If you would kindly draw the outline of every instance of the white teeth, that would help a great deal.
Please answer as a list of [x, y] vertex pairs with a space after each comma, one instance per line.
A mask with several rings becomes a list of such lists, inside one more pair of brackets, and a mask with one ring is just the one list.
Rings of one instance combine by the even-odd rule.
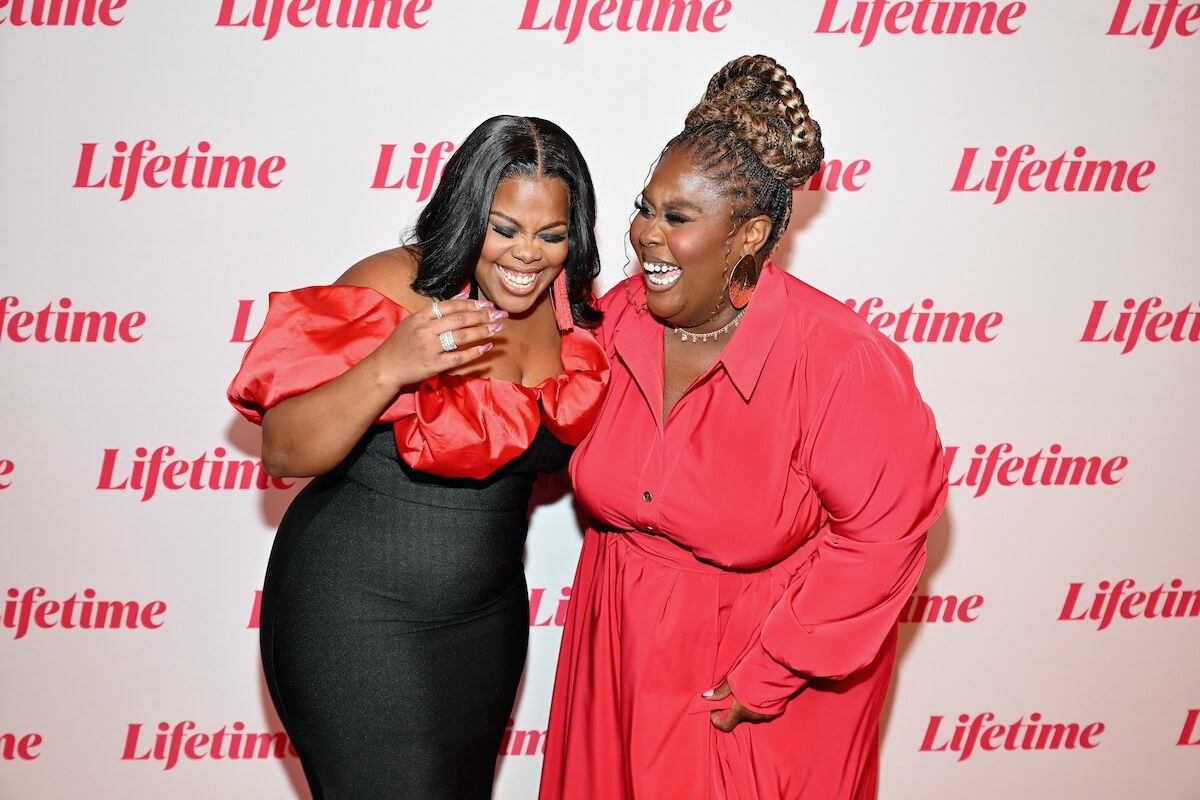
[[678, 281], [682, 273], [680, 270], [675, 270], [666, 274], [645, 273], [645, 278], [650, 284], [660, 287], [667, 287]]
[[664, 273], [679, 269], [674, 265], [666, 264], [662, 262], [649, 262], [642, 265], [645, 272]]
[[643, 263], [643, 271], [645, 280], [654, 287], [669, 287], [679, 280], [683, 271], [676, 265], [652, 261]]
[[527, 287], [532, 285], [536, 280], [539, 273], [524, 273], [511, 270], [503, 267], [497, 264], [498, 269], [503, 279], [517, 287]]

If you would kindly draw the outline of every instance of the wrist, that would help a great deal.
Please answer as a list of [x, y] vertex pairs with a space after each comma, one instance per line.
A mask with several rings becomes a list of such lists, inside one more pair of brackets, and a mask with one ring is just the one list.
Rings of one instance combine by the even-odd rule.
[[358, 365], [367, 372], [372, 389], [380, 394], [390, 398], [399, 393], [405, 386], [419, 382], [423, 377], [407, 374], [406, 365], [397, 360], [382, 357], [378, 349], [364, 358]]

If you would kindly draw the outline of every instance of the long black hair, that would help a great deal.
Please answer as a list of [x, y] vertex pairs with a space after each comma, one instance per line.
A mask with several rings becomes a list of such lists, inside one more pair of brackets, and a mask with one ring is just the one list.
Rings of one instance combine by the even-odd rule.
[[595, 327], [602, 315], [592, 304], [592, 284], [600, 270], [599, 253], [594, 231], [596, 214], [594, 190], [585, 160], [571, 137], [556, 124], [537, 117], [495, 116], [480, 124], [450, 157], [436, 190], [418, 217], [409, 245], [418, 255], [418, 271], [412, 287], [425, 296], [442, 299], [455, 295], [472, 279], [483, 246], [493, 198], [500, 180], [524, 176], [546, 176], [563, 180], [569, 195], [568, 252], [565, 269], [573, 319], [585, 327]]

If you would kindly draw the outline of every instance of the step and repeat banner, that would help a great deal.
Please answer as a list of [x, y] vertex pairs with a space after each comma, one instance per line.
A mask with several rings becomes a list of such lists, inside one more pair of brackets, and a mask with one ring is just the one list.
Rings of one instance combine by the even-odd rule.
[[[776, 256], [788, 271], [839, 299], [906, 349], [946, 444], [952, 490], [947, 512], [931, 533], [929, 567], [902, 617], [900, 662], [883, 722], [881, 799], [1141, 798], [1200, 798], [1200, 271], [1198, 258], [1200, 3], [1099, 0], [1004, 2], [838, 0], [0, 0], [0, 749], [0, 798], [307, 798], [297, 761], [267, 700], [257, 653], [259, 590], [275, 526], [303, 481], [268, 478], [259, 461], [259, 432], [225, 404], [225, 389], [264, 317], [268, 292], [330, 282], [359, 258], [400, 243], [456, 146], [482, 119], [504, 112], [551, 118], [575, 136], [596, 177], [606, 290], [635, 269], [625, 237], [633, 203], [657, 155], [718, 67], [739, 54], [769, 53], [793, 72], [825, 134], [828, 162], [796, 199], [792, 227]], [[525, 678], [498, 761], [496, 798], [535, 798], [555, 662], [582, 525], [563, 474], [538, 486], [527, 553], [531, 639]]]

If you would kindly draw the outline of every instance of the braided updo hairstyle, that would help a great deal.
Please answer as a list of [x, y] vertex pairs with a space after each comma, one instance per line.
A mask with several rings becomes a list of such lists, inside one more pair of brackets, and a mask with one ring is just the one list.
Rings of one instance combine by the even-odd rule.
[[759, 254], [760, 260], [770, 253], [788, 225], [792, 207], [792, 190], [802, 185], [819, 170], [824, 153], [819, 125], [810, 115], [803, 96], [791, 75], [770, 56], [759, 55], [739, 57], [725, 65], [711, 78], [702, 100], [687, 114], [684, 129], [665, 146], [663, 155], [676, 148], [685, 148], [696, 166], [725, 187], [725, 193], [734, 206], [733, 229], [755, 216], [766, 215], [772, 222], [772, 232]]

